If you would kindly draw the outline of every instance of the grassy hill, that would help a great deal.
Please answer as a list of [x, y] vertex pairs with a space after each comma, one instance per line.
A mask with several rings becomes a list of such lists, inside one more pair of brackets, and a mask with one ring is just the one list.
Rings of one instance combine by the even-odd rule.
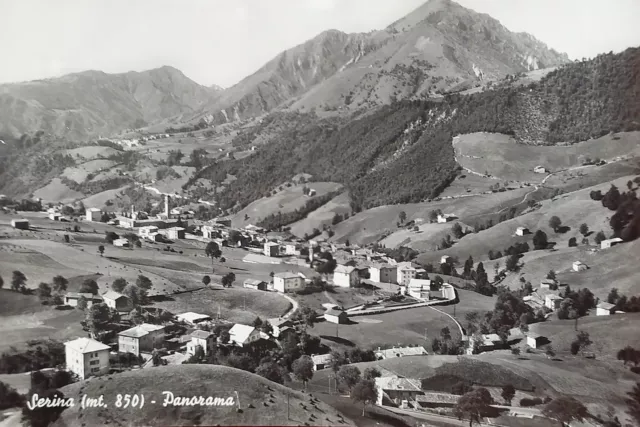
[[325, 225], [332, 226], [333, 217], [337, 214], [343, 216], [351, 214], [350, 201], [348, 193], [344, 192], [334, 198], [324, 205], [312, 212], [305, 218], [292, 224], [291, 227], [291, 233], [298, 237], [302, 237], [306, 234], [311, 235], [314, 228], [321, 230]]
[[[101, 377], [67, 386], [61, 389], [65, 396], [77, 399], [82, 395], [95, 396], [103, 395], [108, 408], [81, 408], [79, 404], [63, 411], [61, 417], [53, 426], [84, 424], [88, 426], [131, 425], [163, 426], [168, 425], [300, 425], [307, 423], [314, 425], [354, 425], [349, 419], [342, 421], [337, 411], [321, 402], [313, 404], [310, 396], [290, 389], [248, 372], [222, 366], [206, 365], [176, 365], [132, 371]], [[233, 397], [236, 404], [230, 407], [163, 407], [163, 391], [170, 391], [176, 396]], [[117, 394], [145, 394], [145, 405], [141, 408], [116, 408], [115, 403]]]

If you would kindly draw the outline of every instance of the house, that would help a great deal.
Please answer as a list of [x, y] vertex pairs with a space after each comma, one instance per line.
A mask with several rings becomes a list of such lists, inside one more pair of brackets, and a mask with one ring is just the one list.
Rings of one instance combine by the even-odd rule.
[[534, 173], [547, 173], [548, 171], [545, 167], [541, 166], [536, 166], [534, 169]]
[[410, 280], [415, 278], [417, 273], [416, 269], [409, 263], [399, 263], [397, 267], [397, 284], [402, 286], [406, 286], [409, 284]]
[[177, 315], [176, 316], [177, 320], [184, 322], [191, 325], [196, 325], [200, 323], [212, 321], [211, 317], [207, 315], [191, 312], [187, 312]]
[[515, 234], [518, 236], [522, 236], [526, 235], [530, 233], [529, 229], [525, 227], [517, 227]]
[[437, 218], [437, 222], [440, 223], [446, 223], [454, 220], [458, 217], [452, 214], [439, 214]]
[[543, 279], [540, 284], [540, 288], [543, 289], [555, 289], [558, 284], [557, 280], [553, 279]]
[[300, 254], [300, 250], [297, 244], [293, 243], [288, 243], [284, 245], [284, 251], [286, 255], [290, 255], [293, 256], [298, 255]]
[[580, 261], [575, 261], [572, 266], [573, 271], [580, 272], [588, 269], [587, 265], [586, 265]]
[[322, 370], [326, 368], [328, 368], [332, 358], [330, 353], [327, 354], [317, 355], [310, 356], [313, 362], [313, 367], [314, 371]]
[[254, 279], [246, 279], [243, 284], [243, 287], [257, 290], [266, 291], [267, 289], [267, 284], [266, 282]]
[[358, 273], [355, 267], [340, 264], [336, 266], [333, 275], [333, 282], [335, 286], [343, 287], [347, 288], [356, 286], [359, 284], [360, 280]]
[[475, 336], [471, 337], [469, 341], [469, 345], [468, 349], [471, 350], [476, 346], [476, 340], [478, 340], [477, 347], [479, 352], [493, 351], [494, 350], [502, 349], [508, 346], [507, 344], [503, 342], [499, 335], [495, 334], [481, 334], [477, 339]]
[[185, 239], [185, 229], [181, 227], [173, 227], [166, 230], [167, 238], [171, 239], [172, 240]]
[[440, 264], [449, 264], [451, 261], [451, 257], [447, 255], [443, 255], [441, 258]]
[[612, 247], [618, 244], [623, 242], [624, 241], [620, 238], [615, 238], [611, 239], [603, 240], [601, 243], [601, 249], [607, 249]]
[[243, 347], [252, 343], [260, 339], [261, 338], [260, 331], [254, 327], [246, 325], [240, 324], [235, 324], [229, 331], [230, 341], [236, 345]]
[[455, 406], [460, 396], [454, 394], [435, 392], [425, 392], [424, 394], [418, 395], [415, 399], [416, 403], [419, 408], [449, 408]]
[[270, 257], [277, 257], [279, 254], [279, 246], [277, 243], [273, 242], [266, 242], [264, 245], [264, 255]]
[[547, 340], [546, 338], [536, 333], [532, 332], [528, 332], [526, 335], [526, 342], [528, 346], [534, 349], [546, 342]]
[[274, 338], [279, 338], [281, 334], [284, 329], [293, 327], [293, 323], [290, 319], [285, 319], [279, 318], [281, 319], [274, 319], [268, 320], [272, 327], [272, 334]]
[[326, 321], [337, 324], [344, 324], [348, 322], [348, 316], [345, 311], [336, 309], [337, 308], [331, 308], [324, 313], [324, 317]]
[[77, 307], [80, 298], [84, 298], [87, 304], [87, 308], [90, 308], [93, 304], [102, 303], [103, 299], [99, 296], [89, 293], [67, 292], [64, 297], [64, 304], [73, 307]]
[[159, 229], [157, 226], [145, 226], [139, 228], [138, 233], [139, 236], [144, 238], [148, 238], [153, 234], [157, 234]]
[[409, 284], [407, 286], [407, 294], [412, 297], [421, 300], [429, 301], [430, 297], [430, 292], [431, 280], [415, 279], [415, 278], [410, 280]]
[[161, 243], [165, 241], [163, 235], [157, 232], [148, 234], [147, 239], [150, 241], [158, 243], [158, 242]]
[[128, 239], [120, 238], [119, 239], [115, 239], [113, 242], [113, 245], [119, 247], [129, 247], [130, 243]]
[[89, 221], [95, 221], [93, 222], [100, 221], [100, 220], [102, 216], [102, 211], [98, 208], [90, 208], [86, 209], [86, 220]]
[[107, 306], [119, 312], [128, 312], [132, 310], [133, 306], [129, 297], [114, 291], [109, 291], [102, 295], [102, 299]]
[[397, 268], [388, 264], [375, 264], [369, 267], [370, 280], [377, 283], [395, 283], [397, 279]]
[[214, 224], [217, 224], [226, 227], [231, 227], [231, 219], [225, 218], [217, 218], [213, 220]]
[[187, 344], [187, 354], [191, 356], [195, 354], [198, 347], [201, 347], [205, 355], [209, 354], [213, 349], [215, 345], [215, 336], [212, 332], [201, 330], [194, 330], [190, 335], [190, 340]]
[[77, 375], [81, 381], [91, 376], [107, 374], [110, 366], [109, 361], [110, 347], [98, 341], [88, 338], [79, 338], [71, 341], [65, 342], [65, 354], [66, 368]]
[[417, 396], [423, 394], [420, 381], [401, 377], [396, 375], [388, 376], [375, 378], [375, 382], [378, 393], [376, 405], [382, 406], [385, 400], [396, 406], [400, 406], [403, 401], [411, 401], [415, 400]]
[[25, 219], [13, 219], [11, 222], [12, 227], [16, 229], [27, 230], [30, 228], [29, 223], [29, 221]]
[[285, 272], [283, 273], [278, 273], [274, 275], [274, 289], [279, 292], [286, 293], [293, 292], [304, 287], [304, 279], [297, 274], [290, 272]]
[[164, 326], [144, 323], [118, 333], [118, 350], [122, 353], [131, 353], [137, 356], [144, 352], [151, 353], [154, 349], [163, 347], [165, 338]]
[[61, 215], [59, 213], [55, 212], [49, 214], [49, 219], [53, 220], [54, 221], [59, 221]]
[[545, 300], [538, 294], [534, 292], [533, 294], [526, 296], [523, 297], [523, 301], [530, 307], [535, 310], [538, 310], [545, 306]]
[[389, 349], [382, 350], [379, 346], [378, 349], [375, 353], [377, 359], [380, 360], [391, 358], [411, 356], [422, 355], [426, 355], [428, 354], [425, 348], [421, 346], [414, 347], [393, 347]]
[[606, 316], [611, 315], [615, 313], [615, 306], [616, 305], [605, 302], [600, 302], [596, 307], [596, 315], [599, 316]]
[[563, 298], [558, 295], [553, 294], [549, 294], [545, 296], [545, 306], [551, 310], [554, 311], [558, 309], [563, 299]]

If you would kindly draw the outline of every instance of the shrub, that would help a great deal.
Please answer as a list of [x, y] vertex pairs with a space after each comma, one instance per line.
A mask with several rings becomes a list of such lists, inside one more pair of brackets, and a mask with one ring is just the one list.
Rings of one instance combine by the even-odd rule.
[[520, 401], [520, 406], [525, 407], [530, 407], [542, 404], [543, 402], [544, 401], [540, 398], [522, 398]]

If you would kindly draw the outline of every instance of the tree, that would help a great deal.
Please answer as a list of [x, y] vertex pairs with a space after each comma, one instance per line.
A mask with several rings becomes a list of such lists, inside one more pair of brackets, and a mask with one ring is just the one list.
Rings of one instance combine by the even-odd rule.
[[6, 409], [8, 408], [21, 406], [24, 400], [24, 397], [18, 393], [15, 389], [8, 385], [0, 381], [0, 410]]
[[[62, 412], [67, 406], [62, 405], [58, 406], [50, 406], [38, 407], [31, 409], [25, 405], [22, 410], [22, 416], [29, 426], [34, 427], [46, 427], [54, 423], [59, 417]], [[33, 394], [38, 394], [38, 398], [48, 399], [51, 401], [61, 401], [68, 402], [64, 395], [61, 391], [54, 389], [49, 389], [41, 391], [30, 390], [26, 400], [31, 402]]]
[[377, 388], [373, 379], [362, 379], [355, 384], [350, 394], [352, 399], [356, 402], [363, 402], [363, 407], [362, 416], [365, 416], [365, 409], [367, 404], [372, 404], [377, 401], [378, 395]]
[[587, 224], [586, 223], [582, 223], [579, 228], [579, 232], [584, 236], [586, 237], [589, 232], [589, 228]]
[[368, 367], [370, 368], [366, 368], [363, 374], [363, 379], [368, 380], [366, 379], [372, 380], [381, 377], [381, 373], [377, 368], [373, 367]]
[[343, 365], [339, 370], [337, 374], [337, 378], [339, 382], [345, 385], [351, 391], [361, 378], [361, 371], [356, 366], [350, 365]]
[[632, 391], [626, 393], [629, 397], [626, 401], [628, 408], [627, 413], [640, 425], [640, 383], [636, 383]]
[[456, 223], [452, 226], [451, 231], [452, 233], [455, 238], [458, 239], [462, 238], [464, 236], [464, 232], [460, 224], [459, 223]]
[[562, 223], [561, 219], [557, 216], [552, 216], [549, 220], [549, 224], [548, 222], [549, 227], [557, 233]]
[[599, 231], [594, 238], [595, 243], [599, 246], [602, 241], [606, 240], [606, 237], [604, 233], [605, 232]]
[[94, 295], [98, 295], [99, 287], [96, 281], [92, 279], [85, 279], [81, 285], [79, 289], [80, 294], [81, 293], [90, 293]]
[[332, 350], [330, 354], [331, 356], [329, 364], [335, 376], [343, 365], [347, 365], [348, 361], [344, 353], [336, 350]]
[[2, 277], [0, 275], [0, 287], [1, 289], [4, 285], [4, 281]]
[[103, 256], [105, 249], [106, 248], [102, 245], [101, 244], [98, 248], [98, 252]]
[[405, 212], [403, 211], [402, 210], [399, 214], [399, 219], [400, 223], [404, 223], [406, 220], [407, 216]]
[[515, 396], [516, 391], [513, 385], [509, 384], [503, 386], [501, 396], [504, 400], [506, 404], [506, 406], [511, 406], [512, 401]]
[[14, 291], [18, 291], [22, 292], [26, 287], [26, 283], [27, 279], [25, 275], [21, 272], [16, 270], [17, 271], [13, 271], [11, 284]]
[[228, 273], [222, 277], [222, 283], [223, 287], [232, 287], [232, 285], [235, 280], [235, 275], [233, 272], [229, 272], [231, 273]]
[[573, 421], [581, 421], [588, 416], [587, 408], [573, 397], [564, 396], [553, 400], [546, 405], [543, 409], [542, 412], [545, 417], [556, 420], [563, 424], [563, 426], [567, 425]]
[[129, 284], [122, 290], [122, 294], [126, 296], [130, 299], [132, 304], [135, 306], [141, 305], [146, 303], [147, 298], [147, 294], [145, 290], [140, 288], [134, 284]]
[[556, 355], [555, 351], [554, 351], [552, 346], [548, 346], [546, 350], [545, 349], [545, 354], [546, 354], [548, 358], [554, 358]]
[[125, 288], [128, 284], [126, 280], [122, 278], [118, 278], [113, 281], [111, 287], [115, 292], [122, 293]]
[[107, 329], [112, 320], [112, 314], [110, 308], [104, 303], [99, 303], [97, 304], [93, 304], [88, 310], [86, 316], [86, 323], [87, 327], [94, 337], [98, 335]]
[[147, 291], [151, 289], [153, 285], [151, 280], [147, 277], [143, 275], [139, 275], [136, 281], [136, 286], [139, 288]]
[[635, 349], [630, 346], [626, 346], [626, 347], [618, 351], [617, 356], [617, 360], [622, 360], [626, 366], [629, 362], [636, 366], [640, 365], [640, 350]]
[[518, 270], [519, 266], [519, 255], [514, 253], [508, 257], [505, 265], [507, 270], [513, 272]]
[[533, 242], [534, 248], [535, 250], [539, 250], [546, 249], [548, 246], [548, 239], [546, 234], [545, 232], [541, 230], [537, 230], [533, 237]]
[[575, 237], [571, 237], [568, 242], [568, 246], [571, 247], [576, 247], [577, 245], [577, 241]]
[[206, 275], [202, 278], [202, 283], [206, 286], [208, 286], [211, 282], [211, 280], [210, 276]]
[[82, 311], [86, 310], [88, 306], [88, 302], [86, 298], [83, 296], [81, 296], [78, 300], [76, 307], [77, 309]]
[[213, 265], [214, 259], [219, 258], [221, 257], [222, 253], [220, 249], [220, 248], [216, 242], [211, 241], [207, 245], [205, 249], [205, 254], [209, 257], [211, 258], [212, 264], [212, 272], [214, 271], [213, 269]]
[[556, 275], [555, 271], [551, 270], [547, 273], [546, 277], [547, 279], [554, 280], [556, 279]]
[[451, 333], [449, 328], [445, 326], [441, 329], [441, 333], [440, 333], [442, 340], [447, 341], [451, 340]]
[[294, 361], [292, 365], [292, 371], [294, 375], [297, 379], [303, 383], [303, 388], [306, 389], [306, 385], [308, 381], [312, 379], [314, 370], [314, 365], [312, 360], [310, 356], [304, 355]]
[[284, 384], [288, 376], [286, 369], [279, 365], [275, 362], [271, 360], [263, 362], [259, 365], [255, 372], [256, 374], [261, 376], [269, 380], [280, 384]]
[[37, 293], [40, 299], [45, 299], [50, 297], [51, 295], [51, 288], [49, 284], [42, 282], [41, 281], [38, 288]]
[[302, 304], [299, 308], [291, 317], [292, 322], [297, 323], [301, 323], [305, 329], [308, 327], [313, 327], [313, 326], [318, 315], [316, 311], [310, 307]]
[[480, 420], [489, 409], [492, 402], [491, 396], [487, 388], [481, 387], [465, 394], [459, 398], [454, 408], [454, 413], [459, 419], [468, 418], [469, 420], [469, 426], [472, 427], [474, 421], [480, 424]]

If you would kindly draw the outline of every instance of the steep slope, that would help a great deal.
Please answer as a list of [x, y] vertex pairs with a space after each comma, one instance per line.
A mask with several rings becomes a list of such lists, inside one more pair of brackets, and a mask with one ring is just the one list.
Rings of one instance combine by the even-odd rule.
[[[84, 424], [88, 426], [131, 425], [161, 426], [178, 425], [300, 425], [304, 423], [349, 426], [353, 423], [339, 415], [337, 411], [322, 402], [314, 404], [310, 401], [311, 397], [285, 387], [248, 372], [228, 367], [209, 365], [174, 365], [127, 372], [101, 377], [67, 386], [61, 389], [65, 397], [73, 397], [77, 405], [63, 411], [60, 418], [52, 425], [59, 427]], [[232, 406], [163, 406], [165, 390], [177, 397], [232, 398]], [[142, 407], [117, 408], [115, 403], [118, 394], [144, 395], [145, 401]], [[80, 400], [83, 394], [91, 397], [103, 395], [106, 406], [102, 408], [81, 408]]]
[[448, 0], [430, 0], [418, 9], [383, 30], [364, 34], [347, 34], [334, 30], [326, 32], [307, 42], [282, 53], [255, 73], [225, 92], [219, 100], [206, 108], [216, 116], [216, 120], [224, 122], [263, 114], [278, 106], [286, 106], [296, 110], [310, 111], [316, 108], [323, 110], [349, 109], [389, 103], [393, 100], [427, 96], [451, 90], [460, 90], [472, 87], [484, 80], [491, 80], [522, 72], [560, 65], [569, 61], [566, 55], [555, 52], [529, 34], [510, 32], [496, 20], [485, 14], [479, 14]]
[[188, 78], [175, 68], [165, 66], [160, 68], [141, 72], [130, 72], [119, 74], [109, 74], [98, 71], [87, 71], [56, 78], [19, 83], [0, 85], [0, 133], [19, 135], [27, 132], [40, 130], [71, 139], [81, 139], [89, 136], [106, 135], [123, 129], [140, 127], [157, 120], [192, 112], [220, 93], [220, 89], [201, 86]]

